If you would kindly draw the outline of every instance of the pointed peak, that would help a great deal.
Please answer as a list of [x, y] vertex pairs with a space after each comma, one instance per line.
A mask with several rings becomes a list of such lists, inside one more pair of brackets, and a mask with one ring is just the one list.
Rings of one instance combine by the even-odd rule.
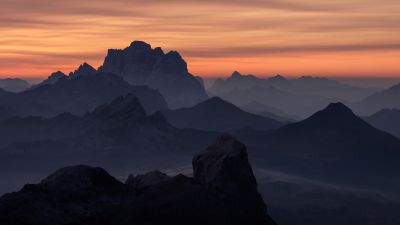
[[322, 111], [326, 111], [338, 113], [349, 113], [353, 114], [352, 110], [342, 103], [340, 102], [336, 102], [338, 103], [331, 103]]
[[115, 99], [110, 103], [109, 104], [105, 104], [96, 108], [90, 115], [95, 115], [107, 118], [110, 118], [114, 116], [126, 118], [127, 117], [133, 117], [137, 118], [141, 117], [145, 117], [146, 115], [145, 111], [137, 97], [132, 94], [128, 94], [125, 96], [120, 96]]
[[237, 77], [241, 77], [243, 75], [239, 72], [237, 71], [234, 71], [231, 76], [233, 78]]
[[286, 81], [287, 79], [283, 76], [279, 74], [278, 74], [274, 76], [269, 78], [269, 80], [282, 81]]
[[80, 76], [92, 75], [97, 73], [97, 70], [89, 64], [85, 62], [79, 66], [75, 71], [70, 73], [69, 76], [69, 78], [76, 78]]
[[324, 123], [334, 124], [338, 125], [342, 123], [353, 123], [351, 122], [362, 120], [356, 116], [352, 111], [352, 110], [342, 103], [340, 102], [336, 102], [338, 103], [332, 103], [322, 110], [317, 112], [307, 119], [305, 120], [324, 121]]
[[176, 58], [182, 60], [182, 57], [179, 52], [175, 51], [169, 51], [166, 55], [167, 57]]

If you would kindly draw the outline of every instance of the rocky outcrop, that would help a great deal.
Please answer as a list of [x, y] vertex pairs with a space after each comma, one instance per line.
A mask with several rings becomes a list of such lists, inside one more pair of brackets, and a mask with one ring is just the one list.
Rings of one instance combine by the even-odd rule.
[[170, 177], [158, 171], [154, 171], [144, 175], [130, 176], [125, 185], [118, 181], [102, 169], [85, 166], [68, 167], [57, 171], [36, 185], [26, 185], [21, 191], [5, 195], [0, 198], [0, 221], [9, 225], [29, 225], [34, 224], [51, 225], [74, 224], [78, 225], [111, 224], [126, 225], [130, 224], [199, 225], [241, 225], [245, 224], [266, 225], [276, 224], [267, 214], [266, 207], [261, 197], [257, 191], [257, 184], [247, 157], [246, 147], [230, 136], [225, 136], [220, 138], [203, 152], [193, 158], [194, 178], [181, 175]]
[[68, 77], [71, 79], [72, 79], [76, 78], [80, 76], [93, 75], [97, 73], [97, 70], [92, 67], [92, 66], [85, 62], [79, 66], [75, 71], [70, 73]]
[[188, 72], [187, 65], [178, 52], [172, 51], [165, 54], [161, 48], [153, 48], [148, 44], [141, 41], [133, 41], [130, 46], [122, 50], [118, 49], [110, 49], [105, 59], [103, 64], [99, 69], [99, 71], [116, 74], [122, 77], [131, 84], [138, 85], [146, 85], [159, 91], [166, 99], [170, 107], [174, 108], [179, 107], [193, 105], [207, 98], [204, 88], [197, 78]]

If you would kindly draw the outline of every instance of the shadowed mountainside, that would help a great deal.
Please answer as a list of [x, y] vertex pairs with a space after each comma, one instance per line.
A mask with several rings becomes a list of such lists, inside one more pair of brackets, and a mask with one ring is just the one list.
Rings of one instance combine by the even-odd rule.
[[[156, 224], [177, 225], [182, 224], [239, 225], [246, 224], [275, 225], [274, 221], [268, 216], [265, 204], [257, 191], [257, 183], [248, 160], [246, 148], [243, 144], [228, 136], [223, 136], [205, 150], [193, 158], [193, 178], [180, 175], [169, 177], [159, 172], [152, 172], [137, 177], [131, 176], [125, 185], [111, 176], [104, 169], [85, 166], [77, 166], [60, 169], [43, 180], [38, 184], [27, 184], [18, 192], [4, 195], [0, 199], [0, 221], [12, 225], [28, 225], [39, 224], [44, 225], [83, 224], [87, 225], [96, 224], [120, 224]], [[40, 204], [40, 210], [36, 209]]]
[[217, 97], [214, 97], [196, 105], [190, 108], [186, 108], [174, 110], [163, 111], [163, 113], [171, 124], [179, 128], [190, 128], [202, 130], [225, 132], [245, 128], [250, 128], [258, 130], [265, 130], [276, 129], [284, 124], [272, 119], [249, 113], [244, 111], [232, 104]]

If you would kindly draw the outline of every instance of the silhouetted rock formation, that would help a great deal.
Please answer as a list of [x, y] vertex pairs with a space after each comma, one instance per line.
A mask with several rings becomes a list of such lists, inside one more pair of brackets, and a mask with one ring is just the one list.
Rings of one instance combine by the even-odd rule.
[[11, 92], [20, 92], [25, 90], [29, 88], [30, 86], [30, 84], [26, 81], [22, 79], [16, 78], [3, 78], [5, 79], [0, 79], [0, 89]]
[[70, 73], [69, 76], [70, 79], [72, 79], [76, 78], [80, 76], [93, 75], [97, 73], [97, 70], [95, 69], [90, 65], [85, 62], [86, 63], [81, 64], [75, 71]]
[[165, 54], [160, 47], [153, 49], [150, 45], [144, 42], [138, 41], [133, 41], [130, 46], [122, 50], [110, 49], [105, 59], [103, 64], [99, 69], [99, 71], [116, 74], [122, 77], [131, 84], [138, 85], [146, 85], [159, 91], [166, 99], [170, 107], [174, 108], [193, 105], [207, 98], [204, 88], [200, 81], [188, 72], [187, 65], [178, 52], [172, 51]]
[[284, 124], [272, 119], [246, 112], [236, 106], [217, 97], [214, 97], [198, 104], [190, 108], [185, 108], [174, 110], [163, 111], [163, 113], [169, 121], [175, 126], [179, 128], [192, 128], [201, 130], [216, 131], [230, 131], [245, 128], [250, 128], [258, 130], [268, 130], [278, 128]]
[[178, 175], [174, 177], [169, 177], [159, 172], [154, 172], [135, 178], [129, 178], [126, 184], [122, 184], [102, 169], [85, 166], [68, 167], [58, 170], [38, 184], [25, 185], [19, 192], [4, 195], [0, 199], [0, 222], [9, 225], [60, 225], [64, 224], [89, 225], [101, 224], [106, 225], [116, 224], [121, 225], [135, 224], [192, 225], [241, 225], [245, 224], [274, 225], [274, 221], [268, 216], [265, 204], [257, 191], [257, 184], [247, 157], [246, 147], [231, 137], [225, 135], [193, 159], [194, 178]]
[[14, 112], [16, 116], [26, 116], [31, 115], [35, 116], [50, 117], [65, 112], [69, 112], [73, 114], [80, 115], [88, 111], [92, 110], [97, 106], [109, 102], [119, 96], [131, 93], [135, 95], [143, 106], [148, 114], [167, 108], [167, 104], [159, 92], [144, 86], [134, 86], [130, 85], [121, 78], [115, 75], [107, 74], [98, 74], [90, 76], [79, 76], [74, 79], [69, 79], [58, 73], [60, 77], [57, 82], [51, 85], [42, 85], [37, 87], [11, 96], [0, 100], [0, 106], [6, 107]]
[[365, 117], [365, 120], [373, 126], [384, 131], [388, 132], [397, 137], [400, 138], [400, 109], [384, 109], [380, 111], [379, 111], [368, 117]]
[[54, 84], [59, 80], [64, 78], [67, 77], [63, 72], [59, 71], [52, 73], [47, 79], [43, 81], [39, 84], [34, 86], [33, 88], [43, 85], [50, 85]]

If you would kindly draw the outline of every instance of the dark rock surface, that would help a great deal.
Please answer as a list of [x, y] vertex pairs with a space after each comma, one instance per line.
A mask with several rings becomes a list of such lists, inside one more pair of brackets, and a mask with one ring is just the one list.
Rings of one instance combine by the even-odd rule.
[[174, 108], [193, 105], [207, 98], [203, 85], [197, 78], [189, 73], [186, 63], [178, 52], [172, 51], [165, 54], [161, 48], [153, 48], [148, 44], [141, 41], [133, 41], [130, 46], [122, 50], [116, 49], [110, 49], [105, 59], [103, 64], [99, 69], [99, 71], [116, 74], [122, 77], [131, 84], [136, 85], [146, 85], [159, 91], [166, 99], [170, 107]]
[[[57, 171], [38, 184], [25, 185], [20, 191], [4, 195], [0, 199], [0, 223], [10, 225], [50, 225], [73, 224], [79, 225], [110, 224], [123, 225], [127, 224], [170, 225], [204, 224], [213, 225], [241, 225], [245, 224], [264, 225], [272, 225], [276, 223], [268, 216], [265, 204], [257, 191], [257, 184], [247, 157], [246, 147], [231, 137], [225, 136], [220, 138], [212, 145], [193, 159], [194, 178], [178, 175], [174, 177], [169, 177], [159, 172], [152, 172], [136, 178], [129, 178], [127, 184], [123, 184], [111, 176], [103, 169], [85, 166], [66, 167]], [[134, 183], [145, 184], [145, 188], [137, 189]]]

